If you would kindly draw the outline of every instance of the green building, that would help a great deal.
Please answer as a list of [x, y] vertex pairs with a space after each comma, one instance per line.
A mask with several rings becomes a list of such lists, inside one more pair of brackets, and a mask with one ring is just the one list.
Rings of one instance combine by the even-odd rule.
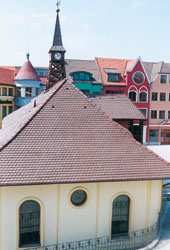
[[67, 59], [66, 62], [66, 70], [67, 78], [69, 78], [75, 85], [78, 88], [83, 92], [86, 94], [102, 94], [102, 82], [101, 77], [96, 65], [95, 61], [91, 60], [77, 60]]

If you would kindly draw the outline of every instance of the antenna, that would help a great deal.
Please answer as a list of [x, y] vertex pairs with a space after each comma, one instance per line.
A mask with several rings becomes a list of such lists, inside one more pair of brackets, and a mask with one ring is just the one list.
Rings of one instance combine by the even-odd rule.
[[59, 7], [61, 3], [61, 1], [59, 0], [57, 0], [57, 5], [56, 3], [57, 7], [57, 12], [61, 11], [60, 10]]

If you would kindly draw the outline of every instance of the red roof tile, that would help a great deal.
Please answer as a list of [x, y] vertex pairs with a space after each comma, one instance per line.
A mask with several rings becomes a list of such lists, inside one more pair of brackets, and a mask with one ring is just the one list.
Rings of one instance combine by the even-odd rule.
[[35, 70], [30, 61], [26, 61], [19, 71], [15, 78], [15, 80], [40, 80]]
[[[132, 61], [133, 60], [121, 59], [101, 58], [98, 58], [97, 56], [96, 60], [100, 70], [104, 85], [111, 85], [117, 86], [115, 85], [122, 86], [126, 86], [126, 80], [124, 76], [125, 74], [126, 66], [128, 62]], [[115, 69], [120, 72], [121, 77], [121, 81], [116, 83], [117, 82], [108, 82], [107, 79], [107, 75], [104, 69]]]
[[123, 95], [102, 95], [98, 96], [91, 96], [90, 99], [95, 103], [105, 112], [113, 119], [124, 119], [142, 120], [146, 120], [146, 118], [136, 106], [132, 102], [127, 96]]
[[110, 118], [95, 105], [72, 84], [62, 81], [57, 84], [47, 92], [41, 95], [36, 98], [36, 107], [34, 107], [35, 98], [31, 103], [7, 116], [4, 120], [3, 127], [6, 126], [0, 132], [1, 147], [0, 156], [0, 185], [21, 185], [63, 183], [98, 182], [119, 181], [129, 181], [170, 178], [170, 165], [144, 146], [137, 142], [119, 125]]
[[0, 84], [5, 84], [14, 85], [14, 70], [10, 70], [5, 68], [1, 68], [0, 66]]

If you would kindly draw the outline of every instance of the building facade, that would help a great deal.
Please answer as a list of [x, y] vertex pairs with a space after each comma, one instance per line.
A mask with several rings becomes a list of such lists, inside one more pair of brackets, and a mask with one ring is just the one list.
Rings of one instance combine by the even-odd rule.
[[25, 105], [30, 102], [31, 99], [37, 96], [41, 93], [43, 89], [45, 89], [44, 85], [41, 81], [31, 63], [29, 59], [29, 54], [27, 54], [27, 60], [24, 64], [20, 69], [18, 67], [18, 72], [15, 77], [14, 80], [14, 81], [16, 88], [16, 95], [15, 99], [16, 105], [16, 109], [17, 109]]
[[145, 66], [148, 71], [148, 74], [150, 78], [151, 83], [150, 86], [150, 104], [149, 125], [149, 143], [158, 144], [170, 144], [170, 83], [170, 64], [168, 63], [161, 62], [159, 63], [145, 63]]
[[11, 113], [15, 110], [15, 104], [14, 100], [15, 94], [15, 86], [13, 81], [14, 75], [14, 70], [10, 69], [0, 68], [0, 119], [2, 119], [6, 116]]
[[[149, 105], [149, 79], [146, 71], [142, 62], [141, 58], [134, 60], [114, 59], [96, 58], [96, 61], [99, 67], [101, 74], [103, 82], [103, 94], [124, 94], [128, 96], [131, 100], [144, 115], [146, 117], [146, 121], [144, 121], [143, 134], [143, 143], [146, 143], [148, 140], [148, 127]], [[140, 133], [140, 125], [137, 121], [135, 125], [134, 124], [135, 133], [138, 134]]]

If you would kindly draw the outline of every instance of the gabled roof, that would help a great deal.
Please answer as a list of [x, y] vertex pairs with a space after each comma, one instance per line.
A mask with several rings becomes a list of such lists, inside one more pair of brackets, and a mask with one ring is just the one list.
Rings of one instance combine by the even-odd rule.
[[0, 66], [0, 84], [5, 84], [14, 85], [14, 74], [15, 74], [14, 70], [9, 69], [5, 68], [1, 68]]
[[90, 72], [88, 73], [92, 74], [93, 79], [93, 83], [101, 84], [102, 82], [101, 77], [96, 64], [94, 60], [84, 60], [70, 59], [66, 59], [65, 61], [65, 65], [67, 78], [71, 81], [72, 81], [72, 77], [71, 77], [70, 73], [83, 71]]
[[29, 60], [27, 61], [26, 61], [19, 71], [15, 78], [15, 80], [35, 80], [40, 81], [40, 80], [34, 68]]
[[128, 97], [124, 95], [102, 95], [98, 96], [90, 96], [90, 99], [107, 114], [113, 119], [123, 119], [130, 120], [128, 119], [135, 120], [146, 120], [146, 118], [136, 106], [137, 105], [134, 105]]
[[[1, 148], [0, 155], [0, 185], [24, 185], [66, 183], [101, 182], [118, 181], [130, 181], [170, 178], [170, 165], [144, 146], [139, 143], [131, 136], [124, 129], [105, 114], [72, 84], [67, 81], [61, 81], [45, 93], [36, 98], [37, 104], [34, 108], [35, 99], [31, 103], [9, 115], [4, 121], [3, 127], [8, 125], [8, 128], [3, 128], [0, 133], [0, 139], [6, 129], [12, 138], [8, 137], [6, 144]], [[22, 117], [25, 111], [25, 118]], [[11, 120], [13, 124], [9, 124]]]
[[[98, 64], [99, 69], [102, 77], [103, 83], [105, 85], [125, 86], [127, 85], [125, 77], [125, 72], [127, 64], [128, 63], [130, 63], [132, 61], [134, 64], [134, 61], [130, 60], [122, 59], [102, 58], [97, 57], [96, 60]], [[108, 82], [107, 74], [106, 73], [104, 69], [107, 69], [105, 68], [110, 69], [116, 69], [119, 73], [120, 71], [121, 78], [120, 82]]]

